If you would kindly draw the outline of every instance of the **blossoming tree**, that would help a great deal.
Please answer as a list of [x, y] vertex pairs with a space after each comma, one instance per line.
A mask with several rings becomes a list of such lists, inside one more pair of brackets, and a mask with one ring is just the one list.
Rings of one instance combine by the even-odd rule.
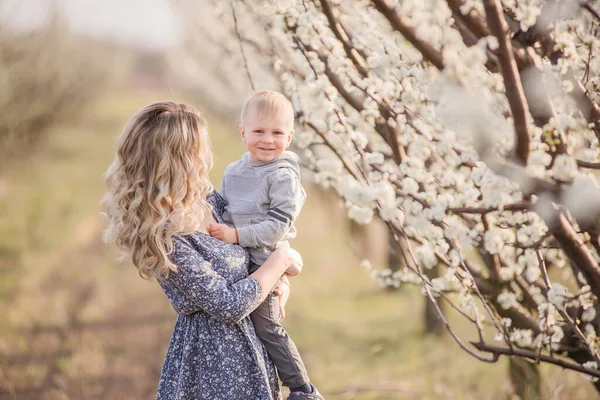
[[[581, 372], [600, 388], [600, 315], [597, 311], [600, 294], [600, 188], [595, 173], [600, 167], [600, 65], [599, 16], [591, 2], [564, 0], [291, 0], [285, 1], [249, 0], [232, 4], [237, 36], [248, 54], [245, 63], [268, 60], [299, 114], [295, 140], [305, 166], [313, 172], [315, 181], [334, 190], [344, 201], [350, 218], [362, 224], [380, 217], [405, 250], [405, 267], [398, 271], [372, 271], [373, 276], [386, 284], [417, 283], [433, 304], [443, 299], [472, 325], [478, 339], [469, 342], [459, 336], [437, 308], [448, 330], [460, 347], [481, 361], [494, 362], [506, 354]], [[248, 39], [250, 29], [254, 35], [258, 26], [264, 27], [264, 40]], [[441, 264], [443, 272], [433, 279], [427, 270]]]

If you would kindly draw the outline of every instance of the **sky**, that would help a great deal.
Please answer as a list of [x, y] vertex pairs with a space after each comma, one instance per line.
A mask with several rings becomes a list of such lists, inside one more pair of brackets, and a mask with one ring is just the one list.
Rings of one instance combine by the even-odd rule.
[[122, 42], [154, 49], [161, 49], [169, 47], [177, 43], [181, 37], [180, 22], [170, 3], [174, 0], [0, 0], [0, 17], [5, 25], [18, 29], [29, 29], [38, 26], [46, 21], [55, 3], [65, 12], [71, 27], [74, 32], [112, 38]]

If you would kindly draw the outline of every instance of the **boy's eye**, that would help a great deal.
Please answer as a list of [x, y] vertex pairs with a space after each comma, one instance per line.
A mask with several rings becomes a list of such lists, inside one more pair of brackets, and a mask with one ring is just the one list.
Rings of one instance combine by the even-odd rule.
[[283, 133], [280, 131], [275, 131], [274, 134], [278, 135], [282, 135]]
[[253, 132], [258, 133], [259, 133], [259, 134], [264, 132], [261, 130], [256, 130]]

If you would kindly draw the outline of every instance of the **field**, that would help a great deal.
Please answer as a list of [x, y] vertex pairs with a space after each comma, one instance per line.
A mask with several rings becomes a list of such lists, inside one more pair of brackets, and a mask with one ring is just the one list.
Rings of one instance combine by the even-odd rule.
[[[142, 280], [130, 264], [118, 261], [115, 251], [100, 241], [104, 224], [97, 205], [104, 192], [102, 177], [111, 160], [115, 138], [127, 118], [144, 104], [157, 99], [176, 98], [173, 93], [140, 92], [113, 92], [93, 104], [76, 123], [57, 125], [47, 144], [24, 160], [17, 160], [0, 174], [0, 399], [153, 399], [175, 315], [157, 283]], [[293, 245], [303, 254], [306, 266], [302, 275], [294, 280], [285, 323], [303, 355], [313, 381], [329, 399], [511, 399], [505, 358], [493, 365], [480, 363], [461, 351], [448, 336], [441, 339], [424, 335], [422, 321], [423, 298], [415, 288], [407, 287], [392, 292], [377, 287], [354, 254], [348, 227], [334, 201], [308, 184], [309, 199], [297, 225], [299, 234]], [[542, 368], [544, 399], [600, 399], [581, 376], [552, 367]], [[224, 167], [243, 152], [233, 124], [208, 116], [217, 161], [212, 178], [217, 187]]]

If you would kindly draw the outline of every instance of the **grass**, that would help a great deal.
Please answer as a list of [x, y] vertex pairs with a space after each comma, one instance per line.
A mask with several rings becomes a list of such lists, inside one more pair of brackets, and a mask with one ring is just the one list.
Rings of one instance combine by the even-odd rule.
[[[0, 175], [0, 187], [6, 188], [0, 202], [0, 314], [7, 323], [0, 324], [0, 399], [27, 398], [60, 399], [143, 399], [153, 397], [175, 315], [157, 284], [141, 280], [131, 265], [117, 262], [115, 253], [99, 241], [103, 223], [97, 205], [104, 192], [102, 176], [113, 156], [114, 140], [128, 117], [150, 101], [173, 98], [173, 94], [151, 93], [114, 93], [98, 101], [77, 123], [60, 126], [41, 152]], [[376, 287], [353, 254], [350, 234], [342, 212], [331, 199], [307, 184], [309, 198], [297, 224], [299, 234], [293, 245], [304, 255], [306, 267], [302, 275], [292, 281], [293, 289], [285, 325], [299, 347], [313, 381], [329, 399], [510, 399], [506, 359], [492, 365], [480, 363], [461, 351], [448, 336], [441, 339], [424, 335], [422, 320], [424, 300], [416, 288], [405, 287], [393, 292]], [[594, 391], [579, 375], [550, 367], [543, 367], [544, 399], [598, 399]], [[212, 181], [218, 186], [223, 169], [243, 153], [234, 124], [208, 115], [216, 157]], [[463, 334], [469, 328], [451, 316]], [[381, 248], [373, 263], [381, 264]]]

